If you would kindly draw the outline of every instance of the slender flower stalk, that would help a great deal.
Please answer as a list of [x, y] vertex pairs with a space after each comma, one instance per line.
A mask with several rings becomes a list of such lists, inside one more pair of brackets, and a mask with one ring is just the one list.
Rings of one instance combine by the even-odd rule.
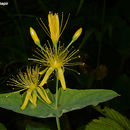
[[36, 67], [31, 69], [31, 67], [27, 67], [27, 69], [26, 73], [19, 72], [19, 74], [15, 77], [17, 78], [11, 78], [9, 84], [12, 86], [16, 86], [22, 88], [24, 90], [26, 90], [26, 95], [23, 103], [21, 107], [21, 110], [24, 110], [26, 107], [29, 101], [35, 106], [37, 106], [36, 101], [37, 103], [37, 98], [38, 96], [39, 98], [38, 93], [44, 101], [48, 104], [52, 103], [51, 102], [47, 95], [45, 90], [43, 89], [45, 88], [40, 88], [39, 85], [39, 70], [37, 66]]

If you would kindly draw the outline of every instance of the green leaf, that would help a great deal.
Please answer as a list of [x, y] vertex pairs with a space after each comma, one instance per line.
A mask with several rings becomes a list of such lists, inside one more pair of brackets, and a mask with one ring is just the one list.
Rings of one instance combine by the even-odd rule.
[[100, 117], [99, 120], [95, 119], [90, 123], [89, 123], [85, 129], [86, 130], [124, 130], [118, 123], [108, 118], [106, 118]]
[[7, 130], [5, 126], [1, 123], [0, 124], [0, 130]]
[[96, 89], [94, 90], [95, 89], [82, 90], [72, 89], [68, 89], [65, 91], [64, 92], [61, 88], [60, 90], [60, 95], [59, 99], [60, 97], [59, 103], [60, 107], [59, 108], [59, 112], [60, 110], [62, 114], [63, 113], [78, 109], [80, 109], [87, 106], [92, 105], [96, 106], [96, 105], [100, 103], [111, 99], [117, 96], [120, 96], [117, 93], [111, 90]]
[[49, 105], [42, 101], [38, 100], [37, 105], [37, 107], [35, 107], [29, 102], [25, 110], [21, 111], [20, 107], [22, 104], [23, 100], [23, 96], [22, 96], [17, 92], [10, 93], [0, 94], [0, 107], [14, 111], [18, 113], [19, 113], [31, 116], [42, 118], [52, 117], [61, 116], [63, 113], [82, 108], [90, 105], [94, 105], [94, 106], [102, 102], [108, 101], [109, 100], [115, 97], [119, 96], [117, 93], [111, 90], [107, 90], [99, 89], [91, 90], [93, 89], [84, 90], [68, 89], [65, 91], [61, 88], [59, 89], [58, 98], [59, 98], [58, 103], [58, 108], [55, 107], [55, 95], [54, 95], [49, 91], [48, 90], [48, 94], [51, 100], [52, 100], [52, 104]]
[[106, 106], [103, 110], [97, 107], [97, 110], [105, 116], [115, 121], [123, 127], [123, 128], [130, 129], [130, 121], [124, 116], [118, 112], [113, 109], [107, 107]]
[[106, 117], [100, 117], [99, 119], [95, 119], [86, 126], [85, 130], [100, 130], [98, 129], [103, 130], [130, 130], [130, 124], [129, 120], [118, 112], [110, 108], [105, 107], [103, 110], [99, 107], [95, 108]]

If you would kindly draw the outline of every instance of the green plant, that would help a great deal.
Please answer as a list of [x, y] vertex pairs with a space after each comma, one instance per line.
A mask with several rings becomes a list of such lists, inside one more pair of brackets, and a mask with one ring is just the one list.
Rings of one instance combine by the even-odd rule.
[[130, 130], [130, 121], [125, 117], [121, 114], [113, 109], [106, 107], [103, 109], [102, 109], [99, 107], [97, 107], [97, 110], [104, 116], [106, 117], [99, 117], [99, 119], [95, 119], [86, 126], [85, 130], [100, 130], [98, 129], [105, 130]]
[[[21, 71], [16, 77], [16, 79], [11, 79], [12, 85], [23, 88], [22, 90], [14, 92], [8, 93], [0, 94], [0, 107], [2, 107], [23, 114], [41, 118], [54, 117], [56, 118], [57, 126], [58, 130], [60, 130], [61, 129], [59, 119], [62, 115], [62, 114], [73, 110], [80, 109], [87, 106], [91, 105], [95, 106], [100, 103], [103, 102], [107, 101], [115, 97], [119, 96], [117, 93], [111, 90], [99, 89], [93, 89], [95, 90], [90, 89], [86, 90], [70, 89], [66, 87], [66, 84], [64, 74], [65, 69], [71, 69], [67, 67], [70, 66], [79, 65], [83, 65], [83, 63], [77, 62], [73, 62], [71, 61], [75, 59], [80, 57], [79, 56], [75, 56], [79, 50], [75, 50], [71, 51], [69, 49], [72, 44], [76, 41], [81, 34], [82, 32], [82, 28], [78, 29], [74, 35], [73, 35], [72, 39], [68, 45], [68, 46], [64, 48], [64, 46], [59, 44], [59, 39], [65, 28], [68, 21], [68, 18], [62, 30], [61, 29], [62, 23], [63, 21], [61, 21], [61, 26], [59, 26], [59, 18], [58, 14], [55, 14], [49, 13], [48, 17], [49, 25], [49, 31], [43, 22], [41, 20], [42, 24], [42, 27], [47, 34], [51, 38], [52, 42], [52, 46], [50, 43], [42, 45], [36, 33], [33, 28], [30, 28], [30, 32], [33, 39], [35, 43], [39, 48], [40, 49], [36, 50], [36, 54], [35, 58], [29, 58], [29, 60], [32, 60], [36, 62], [40, 63], [39, 69], [35, 68], [36, 69], [28, 69], [27, 67], [27, 72], [22, 73]], [[46, 84], [50, 76], [53, 72], [55, 72], [56, 78], [56, 89], [55, 94], [52, 94], [50, 90], [48, 89], [43, 89]], [[26, 90], [21, 96], [20, 92], [24, 90]], [[58, 86], [60, 81], [62, 88]], [[20, 108], [21, 104], [22, 106], [20, 110]], [[62, 15], [62, 20], [63, 20], [63, 16]], [[40, 69], [41, 71], [38, 70]], [[29, 103], [31, 102], [32, 104]]]

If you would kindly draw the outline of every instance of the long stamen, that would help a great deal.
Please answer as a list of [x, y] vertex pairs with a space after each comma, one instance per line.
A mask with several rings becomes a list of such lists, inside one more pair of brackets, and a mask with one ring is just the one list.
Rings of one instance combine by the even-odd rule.
[[[39, 24], [45, 32], [50, 37], [50, 34], [45, 24], [44, 24], [44, 22], [41, 20], [41, 18], [40, 18], [41, 23], [39, 22], [39, 20], [37, 19], [38, 22]], [[43, 23], [41, 24], [41, 23]], [[42, 25], [43, 24], [43, 26]]]
[[60, 26], [60, 33], [62, 28], [63, 22], [63, 11], [62, 14]]
[[46, 26], [40, 17], [41, 24], [42, 23], [46, 30], [49, 35], [50, 33]]
[[61, 36], [66, 27], [67, 24], [70, 16], [70, 14], [69, 14], [64, 26], [61, 32], [60, 31], [60, 36]]
[[68, 55], [70, 56], [66, 56], [68, 57], [63, 61], [66, 62], [67, 62], [71, 60], [71, 56], [72, 57], [80, 50], [75, 50]]
[[75, 62], [73, 63], [67, 63], [63, 66], [73, 66], [82, 65], [84, 64], [79, 62]]
[[81, 74], [77, 71], [73, 69], [66, 67], [64, 68], [72, 71], [78, 74], [79, 75]]

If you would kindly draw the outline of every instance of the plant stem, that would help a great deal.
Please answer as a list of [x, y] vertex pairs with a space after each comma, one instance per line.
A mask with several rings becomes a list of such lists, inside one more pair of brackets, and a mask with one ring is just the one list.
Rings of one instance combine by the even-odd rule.
[[59, 118], [60, 117], [56, 117], [57, 126], [58, 130], [61, 130]]
[[[58, 106], [58, 74], [56, 69], [56, 106], [55, 106], [57, 110]], [[58, 130], [61, 130], [59, 117], [56, 117], [56, 121]]]
[[56, 106], [55, 106], [57, 110], [58, 102], [58, 74], [56, 69]]

